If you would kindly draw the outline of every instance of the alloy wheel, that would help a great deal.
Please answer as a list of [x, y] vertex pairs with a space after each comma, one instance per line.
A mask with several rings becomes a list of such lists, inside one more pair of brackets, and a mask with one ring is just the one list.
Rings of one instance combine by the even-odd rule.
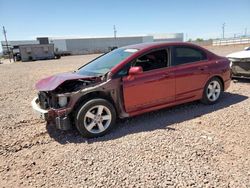
[[109, 126], [111, 122], [112, 118], [111, 111], [106, 107], [102, 105], [97, 105], [89, 109], [85, 115], [84, 120], [84, 125], [87, 130], [91, 133], [96, 134], [104, 132]]
[[219, 97], [221, 92], [221, 87], [220, 83], [216, 80], [214, 80], [210, 82], [207, 88], [207, 91], [206, 92], [208, 100], [210, 100], [212, 102], [216, 101]]

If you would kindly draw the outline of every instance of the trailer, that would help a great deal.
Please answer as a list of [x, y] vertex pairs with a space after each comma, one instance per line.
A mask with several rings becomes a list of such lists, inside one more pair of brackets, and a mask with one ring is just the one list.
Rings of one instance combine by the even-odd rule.
[[19, 51], [21, 59], [21, 61], [29, 61], [42, 60], [55, 59], [56, 57], [56, 55], [54, 51], [54, 44], [29, 44], [25, 45], [19, 45]]

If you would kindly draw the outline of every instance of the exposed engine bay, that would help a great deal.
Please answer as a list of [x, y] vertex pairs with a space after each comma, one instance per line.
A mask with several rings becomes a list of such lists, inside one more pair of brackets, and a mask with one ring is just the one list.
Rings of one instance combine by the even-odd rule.
[[60, 94], [70, 92], [74, 92], [84, 88], [87, 86], [90, 86], [92, 84], [98, 83], [102, 80], [98, 77], [96, 78], [88, 79], [84, 79], [70, 80], [66, 81], [57, 87], [53, 92], [55, 94]]
[[93, 85], [93, 86], [101, 82], [102, 81], [102, 77], [95, 77], [93, 78], [83, 79], [69, 80], [65, 81], [54, 90], [50, 91], [40, 91], [38, 92], [38, 96], [40, 103], [40, 107], [41, 105], [42, 109], [54, 108], [57, 109], [66, 106], [70, 99], [69, 96], [70, 95], [73, 93], [86, 88]]

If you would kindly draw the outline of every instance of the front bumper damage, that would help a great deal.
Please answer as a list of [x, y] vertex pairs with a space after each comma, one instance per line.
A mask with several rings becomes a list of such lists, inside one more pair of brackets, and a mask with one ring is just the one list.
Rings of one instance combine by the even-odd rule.
[[250, 60], [239, 59], [239, 60], [235, 61], [237, 60], [231, 61], [231, 68], [232, 76], [235, 77], [243, 77], [250, 78]]
[[55, 124], [56, 128], [60, 129], [61, 130], [69, 130], [73, 127], [72, 126], [70, 119], [68, 115], [68, 110], [67, 108], [53, 109], [54, 108], [46, 109], [46, 110], [41, 108], [39, 104], [39, 100], [38, 97], [36, 97], [32, 100], [31, 104], [34, 112], [39, 118], [43, 119], [49, 123], [51, 123]]

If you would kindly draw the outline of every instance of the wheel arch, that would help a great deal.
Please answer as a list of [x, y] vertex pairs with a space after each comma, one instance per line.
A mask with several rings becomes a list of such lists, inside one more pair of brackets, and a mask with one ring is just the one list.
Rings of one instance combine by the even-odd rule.
[[117, 111], [116, 106], [114, 102], [114, 101], [110, 95], [111, 94], [101, 91], [94, 91], [90, 92], [80, 97], [75, 104], [72, 111], [72, 115], [73, 113], [74, 117], [76, 113], [79, 108], [86, 102], [90, 100], [98, 98], [107, 100], [109, 102], [113, 105], [116, 111], [117, 114]]
[[223, 78], [219, 75], [214, 75], [210, 77], [209, 78], [206, 82], [205, 84], [207, 84], [209, 80], [213, 79], [211, 78], [216, 78], [220, 80], [222, 85], [222, 90], [224, 91], [225, 86], [224, 88], [224, 82]]

